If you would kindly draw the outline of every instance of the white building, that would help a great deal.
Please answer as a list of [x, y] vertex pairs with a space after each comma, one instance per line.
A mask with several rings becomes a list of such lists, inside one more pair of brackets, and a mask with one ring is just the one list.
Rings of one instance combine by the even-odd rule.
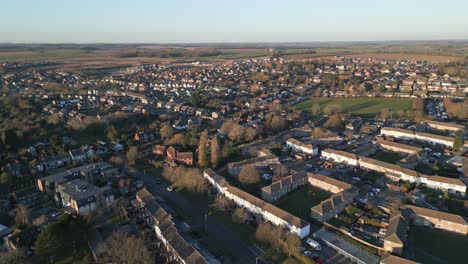
[[383, 127], [380, 133], [385, 136], [399, 138], [407, 140], [414, 140], [414, 132], [411, 130], [396, 128], [387, 127]]
[[459, 131], [463, 131], [465, 128], [465, 126], [463, 125], [448, 123], [435, 121], [427, 120], [429, 121], [425, 121], [426, 126], [427, 126], [433, 129], [443, 130], [455, 132]]
[[466, 194], [466, 190], [467, 188], [466, 184], [459, 179], [447, 178], [449, 177], [436, 176], [420, 175], [420, 183], [425, 184], [428, 188], [432, 189], [443, 190], [443, 191], [447, 190], [449, 193], [463, 196]]
[[219, 175], [211, 169], [204, 170], [204, 177], [223, 195], [245, 209], [254, 214], [261, 215], [265, 220], [270, 222], [275, 225], [283, 227], [302, 238], [308, 236], [310, 232], [310, 224], [307, 222], [285, 211], [244, 191], [230, 185], [223, 177]]
[[314, 146], [311, 144], [305, 144], [297, 139], [291, 138], [286, 141], [286, 143], [287, 147], [291, 149], [292, 151], [297, 152], [298, 152], [313, 156], [318, 155], [318, 148]]
[[358, 164], [358, 159], [356, 155], [348, 152], [331, 149], [326, 149], [321, 151], [321, 156], [327, 160], [332, 160], [339, 163], [345, 163], [352, 166], [357, 166]]
[[415, 140], [420, 140], [418, 141], [426, 142], [432, 145], [442, 145], [446, 147], [451, 148], [453, 147], [453, 143], [455, 138], [426, 133], [417, 132], [416, 134], [415, 132]]
[[358, 166], [363, 169], [372, 170], [384, 173], [389, 178], [395, 181], [401, 180], [404, 181], [416, 182], [418, 184], [425, 184], [428, 188], [437, 190], [448, 191], [449, 193], [464, 196], [466, 193], [467, 186], [462, 180], [439, 176], [430, 176], [421, 174], [416, 171], [393, 164], [369, 158], [360, 157], [348, 152], [327, 149], [327, 150], [322, 151], [322, 156], [328, 159], [333, 159], [333, 160], [351, 165]]

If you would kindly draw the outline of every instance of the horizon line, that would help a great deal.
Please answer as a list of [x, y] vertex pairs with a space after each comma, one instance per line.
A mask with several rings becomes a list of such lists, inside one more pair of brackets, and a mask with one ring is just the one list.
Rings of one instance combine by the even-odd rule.
[[440, 42], [444, 41], [457, 42], [463, 42], [468, 41], [468, 38], [461, 39], [411, 39], [377, 40], [347, 40], [325, 41], [260, 41], [256, 42], [252, 41], [216, 42], [148, 42], [0, 42], [0, 45], [55, 45], [59, 44], [64, 45], [84, 45], [107, 44], [115, 44], [138, 45], [181, 45], [185, 45], [222, 44], [302, 44], [325, 43], [364, 43], [387, 42]]

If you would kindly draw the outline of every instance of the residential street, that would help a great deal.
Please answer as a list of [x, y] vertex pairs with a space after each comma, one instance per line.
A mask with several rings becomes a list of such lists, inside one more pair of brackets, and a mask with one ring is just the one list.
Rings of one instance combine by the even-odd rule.
[[[186, 215], [191, 219], [190, 225], [195, 229], [200, 228], [205, 228], [205, 216], [209, 211], [209, 205], [204, 203], [203, 201], [191, 200], [181, 193], [174, 191], [170, 192], [166, 190], [167, 185], [157, 183], [153, 175], [144, 174], [131, 168], [127, 168], [127, 172], [136, 176], [144, 181], [147, 188], [155, 197], [165, 199], [168, 203], [176, 205]], [[248, 244], [249, 243], [243, 240], [228, 227], [216, 218], [209, 215], [207, 215], [207, 232], [211, 239], [219, 243], [223, 243], [223, 247], [228, 248], [234, 259], [227, 259], [222, 263], [256, 263], [256, 258], [258, 258], [258, 263], [270, 263], [260, 258], [261, 258], [262, 254], [261, 250]]]

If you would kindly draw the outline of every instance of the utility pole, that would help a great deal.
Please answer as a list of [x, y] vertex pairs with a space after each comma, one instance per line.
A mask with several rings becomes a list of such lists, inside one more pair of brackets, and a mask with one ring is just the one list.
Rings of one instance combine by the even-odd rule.
[[207, 216], [209, 215], [205, 214], [204, 219], [205, 217], [205, 232], [207, 232], [207, 227], [208, 229], [207, 224]]

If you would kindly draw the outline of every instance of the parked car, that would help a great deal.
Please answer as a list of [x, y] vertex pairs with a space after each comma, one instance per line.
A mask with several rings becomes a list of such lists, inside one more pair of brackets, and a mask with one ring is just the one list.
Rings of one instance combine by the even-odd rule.
[[314, 249], [318, 251], [322, 250], [321, 249], [321, 247], [320, 243], [310, 238], [309, 237], [306, 241], [307, 244]]
[[170, 186], [169, 185], [166, 189], [167, 191], [172, 192], [173, 190], [174, 189]]

